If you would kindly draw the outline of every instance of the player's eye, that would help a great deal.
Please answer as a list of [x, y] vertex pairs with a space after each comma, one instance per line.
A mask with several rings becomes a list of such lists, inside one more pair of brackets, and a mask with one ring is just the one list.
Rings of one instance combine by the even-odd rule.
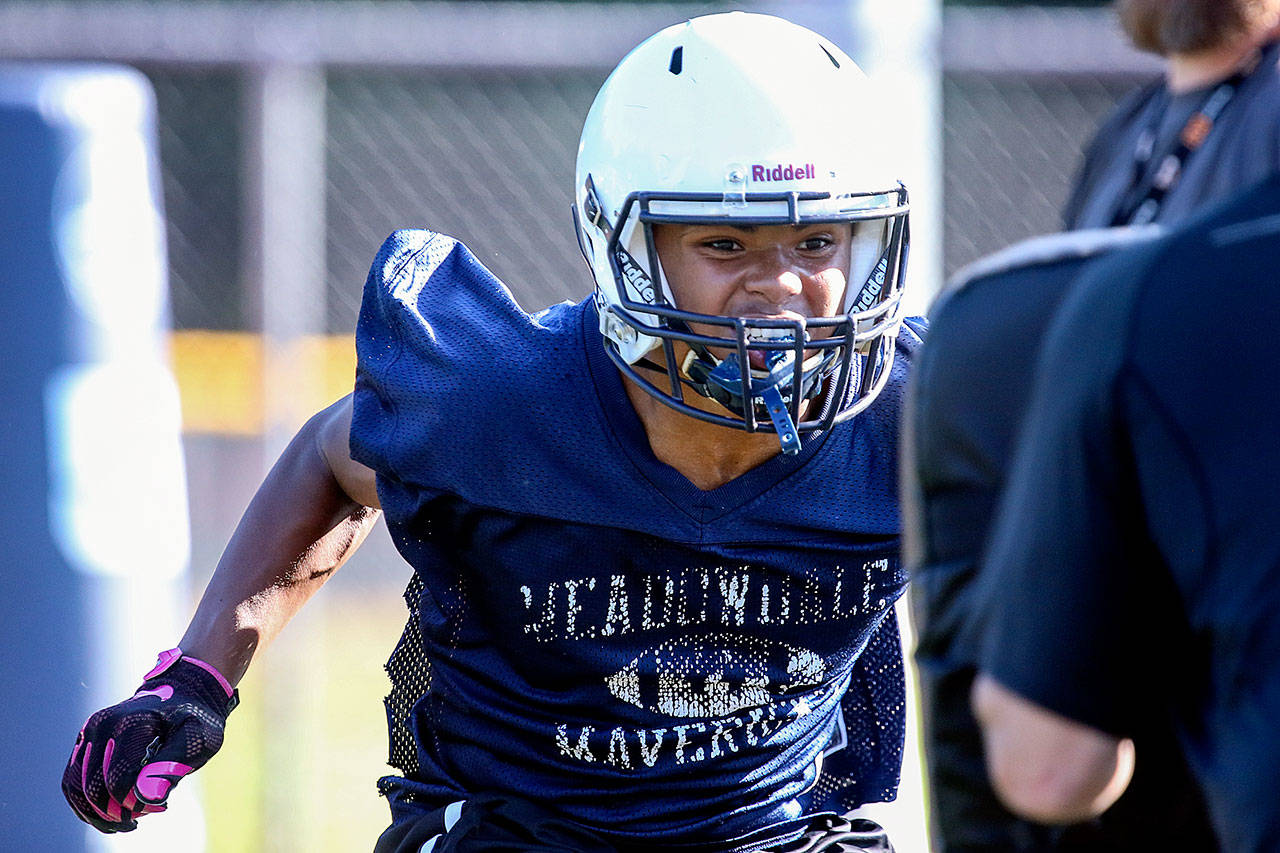
[[829, 235], [813, 235], [803, 240], [800, 244], [799, 248], [804, 251], [815, 252], [824, 250], [833, 245], [834, 241]]
[[714, 238], [702, 241], [702, 246], [714, 252], [724, 252], [726, 253], [735, 252], [741, 249], [741, 244], [734, 240], [727, 238]]

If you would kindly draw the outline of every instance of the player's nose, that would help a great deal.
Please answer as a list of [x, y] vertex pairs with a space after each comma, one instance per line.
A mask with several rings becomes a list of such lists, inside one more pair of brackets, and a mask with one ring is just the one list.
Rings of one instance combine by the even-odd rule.
[[802, 292], [804, 283], [804, 271], [799, 269], [782, 253], [765, 253], [753, 270], [747, 283], [747, 290], [767, 298], [774, 304], [779, 305]]

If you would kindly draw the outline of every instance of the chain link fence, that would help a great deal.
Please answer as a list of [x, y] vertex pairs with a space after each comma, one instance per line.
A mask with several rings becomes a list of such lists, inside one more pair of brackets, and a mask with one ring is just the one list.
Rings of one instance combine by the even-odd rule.
[[[339, 68], [327, 72], [325, 328], [312, 331], [345, 334], [353, 330], [367, 265], [383, 239], [397, 227], [427, 227], [459, 237], [532, 309], [585, 295], [591, 284], [571, 236], [569, 211], [576, 141], [582, 119], [605, 72], [509, 71], [454, 72]], [[1055, 230], [1084, 143], [1118, 98], [1147, 78], [1144, 72], [1081, 71], [1066, 66], [1057, 72], [944, 70], [941, 87], [945, 273], [1024, 237]], [[175, 322], [178, 328], [255, 329], [254, 303], [240, 273], [243, 174], [241, 81], [236, 71], [143, 66], [157, 90]]]
[[339, 332], [353, 330], [362, 286], [373, 252], [395, 227], [426, 227], [461, 238], [489, 268], [514, 289], [525, 308], [536, 309], [562, 299], [582, 297], [592, 284], [573, 237], [570, 209], [577, 139], [583, 118], [605, 73], [545, 73], [425, 74], [345, 71], [328, 75], [328, 331]]
[[1121, 96], [1147, 78], [1138, 75], [1101, 73], [1084, 74], [1067, 71], [1060, 74], [1038, 74], [954, 72], [943, 75], [943, 121], [944, 263], [948, 276], [967, 263], [1024, 238], [1061, 229], [1061, 214], [1084, 147], [1096, 127]]
[[[531, 309], [585, 294], [592, 285], [571, 233], [570, 205], [576, 144], [581, 122], [605, 72], [449, 73], [373, 70], [335, 70], [327, 73], [325, 328], [312, 331], [346, 335], [353, 331], [368, 265], [381, 242], [397, 227], [429, 228], [461, 238]], [[174, 319], [179, 329], [255, 330], [255, 303], [242, 279], [239, 266], [243, 212], [241, 151], [242, 99], [236, 73], [144, 68], [157, 93]]]
[[178, 327], [226, 330], [248, 328], [250, 311], [239, 271], [242, 199], [240, 190], [241, 108], [238, 75], [235, 71], [202, 69], [172, 70], [143, 67], [156, 92], [160, 150], [169, 255], [172, 309]]
[[[411, 225], [449, 232], [465, 240], [530, 309], [583, 294], [589, 285], [572, 240], [568, 216], [574, 144], [593, 91], [636, 35], [716, 7], [713, 3], [334, 2], [317, 4], [220, 2], [180, 4], [121, 1], [112, 3], [0, 3], [0, 58], [108, 59], [132, 62], [149, 75], [157, 92], [175, 318], [178, 329], [257, 330], [262, 323], [255, 254], [263, 251], [246, 200], [254, 200], [254, 77], [262, 68], [299, 63], [317, 69], [324, 83], [324, 210], [301, 212], [298, 218], [325, 219], [323, 308], [305, 331], [350, 334], [368, 261], [391, 229]], [[936, 40], [922, 34], [921, 61], [941, 65], [943, 273], [1027, 235], [1053, 230], [1084, 141], [1118, 97], [1158, 67], [1126, 47], [1107, 8], [947, 7]], [[814, 24], [866, 42], [855, 16], [885, 14], [872, 0], [758, 0], [747, 7], [800, 15], [806, 8]]]
[[[427, 227], [461, 237], [532, 308], [583, 295], [591, 284], [568, 230], [576, 136], [602, 74], [429, 74], [339, 70], [328, 75], [327, 206], [327, 320], [326, 333], [351, 332], [368, 264], [381, 241], [398, 227]], [[1136, 74], [1036, 74], [957, 72], [943, 76], [944, 263], [947, 272], [1023, 237], [1055, 230], [1084, 143], [1117, 99], [1145, 79]], [[158, 95], [175, 321], [179, 328], [253, 329], [252, 302], [239, 282], [239, 100], [235, 74], [149, 71]]]

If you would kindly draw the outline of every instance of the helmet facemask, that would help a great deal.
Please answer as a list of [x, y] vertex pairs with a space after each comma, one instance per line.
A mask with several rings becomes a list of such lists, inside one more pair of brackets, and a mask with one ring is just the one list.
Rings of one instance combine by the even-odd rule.
[[[662, 366], [644, 355], [629, 361], [615, 339], [606, 333], [606, 351], [623, 374], [660, 401], [693, 418], [751, 432], [776, 432], [784, 453], [798, 453], [801, 434], [827, 429], [867, 408], [887, 381], [893, 358], [908, 241], [906, 190], [901, 185], [889, 191], [832, 199], [828, 193], [743, 193], [740, 197], [692, 193], [634, 193], [624, 202], [620, 220], [630, 227], [614, 228], [605, 215], [588, 176], [584, 207], [587, 223], [602, 234], [618, 299], [597, 298], [602, 327], [612, 327], [628, 339], [648, 339], [665, 353]], [[735, 317], [694, 313], [678, 307], [667, 283], [653, 237], [654, 225], [678, 224], [750, 226], [844, 223], [854, 231], [842, 314], [798, 319]], [[712, 412], [685, 402], [689, 390], [718, 402], [727, 413]], [[664, 372], [665, 381], [636, 370], [637, 366]], [[751, 352], [764, 352], [764, 367], [752, 366]], [[695, 325], [725, 330], [723, 334], [693, 331]], [[682, 358], [676, 353], [676, 341], [689, 347]], [[733, 215], [724, 215], [726, 204], [734, 206]], [[818, 401], [817, 408], [805, 408], [806, 401]]]

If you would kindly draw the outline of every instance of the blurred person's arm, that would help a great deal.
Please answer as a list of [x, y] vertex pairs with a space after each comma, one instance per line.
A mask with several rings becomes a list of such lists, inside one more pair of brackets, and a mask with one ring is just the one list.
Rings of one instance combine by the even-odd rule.
[[183, 653], [212, 664], [234, 685], [243, 675], [257, 650], [268, 643], [361, 543], [379, 516], [374, 471], [350, 458], [348, 446], [353, 403], [349, 395], [311, 418], [299, 431], [258, 489], [222, 556], [180, 645]]
[[988, 675], [981, 673], [975, 681], [972, 698], [974, 713], [982, 727], [988, 771], [993, 787], [1006, 807], [1023, 817], [1043, 823], [1066, 824], [1094, 818], [1110, 807], [1126, 788], [1135, 766], [1133, 741], [1115, 736], [1053, 712], [1004, 687]]

